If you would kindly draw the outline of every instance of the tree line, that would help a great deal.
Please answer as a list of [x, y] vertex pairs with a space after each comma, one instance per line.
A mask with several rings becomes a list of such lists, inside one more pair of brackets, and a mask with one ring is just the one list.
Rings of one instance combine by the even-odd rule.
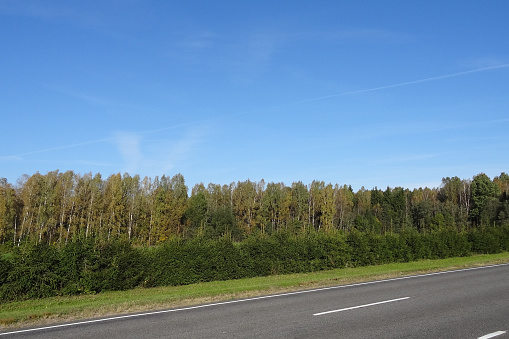
[[63, 245], [76, 238], [93, 238], [104, 240], [124, 239], [138, 245], [152, 245], [174, 238], [199, 238], [217, 239], [225, 236], [237, 242], [254, 234], [270, 234], [280, 232], [299, 234], [317, 231], [327, 233], [339, 230], [347, 232], [354, 230], [377, 234], [397, 233], [412, 230], [423, 233], [445, 230], [462, 231], [485, 227], [507, 225], [509, 221], [509, 175], [502, 173], [491, 180], [484, 172], [469, 179], [454, 177], [443, 178], [441, 187], [410, 189], [400, 187], [368, 190], [363, 187], [355, 193], [351, 186], [314, 181], [309, 185], [297, 181], [288, 186], [282, 183], [247, 180], [226, 185], [197, 183], [189, 192], [182, 174], [152, 178], [118, 173], [104, 179], [100, 174], [78, 174], [71, 171], [61, 172], [57, 170], [44, 174], [24, 175], [15, 186], [0, 178], [0, 244], [18, 246], [29, 239], [41, 243]]

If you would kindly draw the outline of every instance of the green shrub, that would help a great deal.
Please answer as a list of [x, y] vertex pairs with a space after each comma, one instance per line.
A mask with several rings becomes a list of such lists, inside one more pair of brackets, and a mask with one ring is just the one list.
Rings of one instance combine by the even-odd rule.
[[145, 248], [135, 248], [128, 241], [116, 240], [108, 242], [101, 242], [94, 239], [75, 239], [60, 248], [45, 244], [27, 243], [12, 249], [10, 254], [0, 256], [0, 300], [5, 301], [47, 297], [64, 294], [96, 293], [107, 290], [127, 290], [138, 286], [149, 287], [168, 285], [182, 285], [209, 281], [315, 271], [336, 268], [360, 266], [425, 259], [443, 258], [468, 255], [472, 253], [497, 253], [509, 249], [509, 225], [501, 225], [463, 233], [448, 229], [424, 234], [413, 230], [406, 230], [400, 233], [382, 235], [354, 230], [346, 234], [338, 231], [328, 233], [311, 231], [301, 235], [277, 231], [269, 235], [257, 234], [237, 243], [228, 237], [211, 238], [197, 237], [190, 239], [171, 239], [155, 247]]
[[11, 264], [7, 275], [4, 279], [3, 283], [0, 289], [0, 299], [5, 300], [18, 300], [42, 298], [56, 295], [61, 284], [61, 280], [57, 272], [59, 265], [59, 253], [55, 247], [45, 244], [28, 243], [14, 251]]
[[473, 229], [468, 235], [468, 239], [472, 246], [472, 250], [477, 253], [490, 254], [502, 252], [503, 250], [507, 250], [508, 236], [507, 228], [501, 227], [490, 227], [490, 228], [482, 230]]
[[83, 281], [83, 274], [85, 270], [86, 262], [90, 262], [90, 257], [94, 247], [94, 243], [93, 239], [84, 240], [82, 239], [76, 239], [63, 246], [60, 251], [60, 260], [58, 273], [61, 278], [61, 285], [60, 290], [61, 294], [68, 295], [78, 294], [85, 291], [85, 287], [82, 285]]
[[0, 256], [0, 286], [2, 286], [7, 279], [9, 273], [12, 269], [13, 265], [12, 263], [12, 259], [8, 258], [7, 256], [1, 255]]
[[97, 243], [94, 249], [94, 254], [91, 258], [89, 274], [88, 278], [95, 278], [99, 280], [99, 284], [89, 281], [90, 286], [96, 286], [100, 288], [95, 291], [108, 290], [124, 290], [132, 288], [138, 285], [145, 278], [145, 263], [140, 250], [133, 248], [127, 241], [118, 240], [108, 243]]
[[347, 235], [347, 243], [350, 249], [351, 257], [350, 261], [350, 265], [354, 267], [361, 266], [371, 265], [376, 263], [376, 258], [374, 254], [370, 248], [369, 239], [365, 232], [364, 233], [354, 230]]

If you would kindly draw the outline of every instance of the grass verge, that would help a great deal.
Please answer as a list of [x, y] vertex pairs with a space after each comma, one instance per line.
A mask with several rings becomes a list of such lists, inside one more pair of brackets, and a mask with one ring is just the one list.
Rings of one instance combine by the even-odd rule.
[[407, 263], [395, 263], [382, 265], [340, 269], [308, 273], [283, 275], [195, 284], [185, 286], [149, 288], [141, 288], [125, 291], [106, 292], [94, 295], [66, 296], [0, 304], [0, 328], [18, 328], [107, 316], [115, 314], [139, 312], [185, 306], [218, 301], [244, 298], [282, 292], [376, 280], [416, 274], [479, 266], [509, 262], [509, 253], [505, 252], [500, 254], [484, 255], [436, 260], [425, 260]]

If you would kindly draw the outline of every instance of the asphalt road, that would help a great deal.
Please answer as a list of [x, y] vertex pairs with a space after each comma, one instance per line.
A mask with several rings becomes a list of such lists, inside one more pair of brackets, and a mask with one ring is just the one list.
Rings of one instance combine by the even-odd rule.
[[463, 338], [509, 338], [509, 264], [488, 267], [451, 271], [444, 273], [392, 279], [368, 283], [304, 291], [176, 309], [104, 319], [97, 319], [76, 324], [64, 324], [41, 329], [31, 329], [13, 333], [0, 333], [0, 338], [119, 338], [123, 339], [134, 338]]

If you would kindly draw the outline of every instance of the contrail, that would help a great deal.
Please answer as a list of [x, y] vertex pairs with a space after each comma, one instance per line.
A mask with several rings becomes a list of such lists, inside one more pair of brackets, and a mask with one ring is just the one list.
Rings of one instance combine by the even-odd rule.
[[28, 152], [19, 154], [14, 156], [9, 156], [12, 157], [21, 157], [23, 156], [36, 154], [43, 153], [60, 150], [72, 148], [82, 146], [98, 143], [106, 142], [111, 140], [114, 138], [102, 138], [104, 139], [100, 139], [94, 140], [78, 143], [60, 146], [33, 151]]
[[[304, 103], [323, 100], [330, 98], [357, 94], [393, 88], [428, 82], [440, 80], [464, 75], [509, 67], [509, 64], [501, 64], [499, 65], [480, 68], [443, 75], [389, 85], [339, 93], [313, 98], [293, 102], [267, 108], [263, 110], [272, 110]], [[50, 148], [28, 152], [16, 155], [8, 156], [0, 156], [0, 158], [19, 158], [23, 156], [44, 153], [59, 150], [83, 146], [96, 143], [111, 142], [115, 137], [109, 137], [85, 142], [72, 144]], [[242, 112], [244, 113], [239, 113], [191, 122], [179, 124], [162, 128], [137, 132], [140, 134], [149, 134], [174, 129], [180, 127], [187, 126], [219, 119], [224, 119], [242, 115], [245, 115], [254, 112]]]
[[471, 70], [459, 72], [443, 75], [410, 81], [389, 85], [371, 88], [345, 92], [333, 94], [325, 96], [307, 99], [283, 105], [277, 106], [277, 108], [303, 103], [322, 100], [330, 98], [335, 97], [350, 95], [381, 90], [386, 89], [404, 86], [427, 82], [439, 80], [449, 78], [480, 72], [497, 69], [505, 68], [509, 67], [509, 64], [502, 64], [500, 65], [487, 67]]
[[[0, 160], [3, 159], [18, 159], [24, 156], [43, 153], [73, 148], [83, 146], [100, 143], [111, 142], [115, 141], [115, 137], [113, 136], [111, 137], [93, 140], [77, 143], [43, 149], [22, 153], [16, 155], [4, 156], [0, 156]], [[160, 132], [177, 128], [187, 126], [204, 122], [212, 120], [210, 119], [208, 120], [203, 120], [185, 123], [175, 125], [156, 129], [137, 132], [135, 133], [141, 135], [146, 134], [150, 134]]]

